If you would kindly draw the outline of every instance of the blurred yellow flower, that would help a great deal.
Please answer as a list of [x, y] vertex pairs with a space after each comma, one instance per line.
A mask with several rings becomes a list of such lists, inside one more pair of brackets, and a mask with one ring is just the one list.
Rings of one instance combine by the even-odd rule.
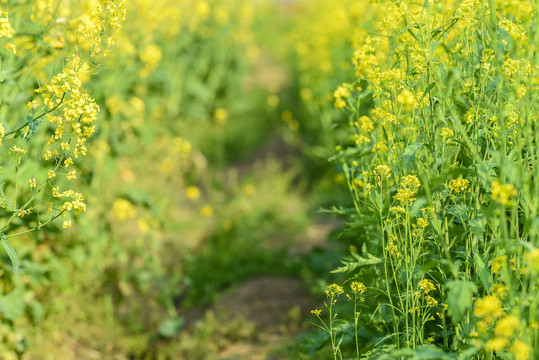
[[491, 339], [485, 343], [485, 350], [488, 351], [492, 351], [499, 352], [503, 351], [508, 344], [508, 340], [505, 338], [501, 337], [498, 337]]
[[454, 132], [452, 129], [445, 127], [443, 128], [442, 129], [440, 135], [444, 140], [445, 141], [448, 139], [453, 137], [454, 136]]
[[217, 124], [220, 125], [225, 125], [227, 121], [228, 117], [228, 113], [226, 109], [222, 108], [219, 108], [215, 110], [214, 114], [214, 118]]
[[517, 194], [516, 190], [512, 184], [502, 184], [496, 179], [491, 185], [492, 193], [491, 198], [495, 201], [500, 203], [507, 206], [510, 202], [510, 198]]
[[520, 327], [520, 320], [517, 316], [513, 315], [509, 315], [500, 319], [497, 323], [495, 327], [495, 335], [501, 337], [511, 338]]
[[530, 359], [530, 348], [526, 343], [522, 341], [517, 339], [510, 348], [510, 352], [514, 355], [514, 359], [517, 360], [526, 360]]
[[137, 221], [137, 225], [139, 229], [142, 233], [147, 233], [150, 229], [150, 227], [146, 220], [142, 218], [139, 218]]
[[267, 102], [270, 107], [276, 107], [279, 103], [279, 97], [276, 95], [271, 95], [267, 97]]
[[194, 200], [200, 197], [200, 191], [198, 187], [194, 186], [188, 186], [185, 192], [187, 198], [191, 200]]
[[127, 200], [119, 198], [114, 201], [112, 209], [113, 214], [118, 220], [123, 221], [136, 217], [136, 211], [131, 203]]
[[206, 217], [211, 217], [213, 214], [213, 209], [211, 205], [204, 205], [201, 209], [201, 214]]
[[491, 318], [492, 316], [496, 317], [500, 317], [503, 313], [502, 308], [502, 304], [499, 298], [493, 295], [489, 295], [475, 301], [474, 311], [474, 315], [479, 318]]

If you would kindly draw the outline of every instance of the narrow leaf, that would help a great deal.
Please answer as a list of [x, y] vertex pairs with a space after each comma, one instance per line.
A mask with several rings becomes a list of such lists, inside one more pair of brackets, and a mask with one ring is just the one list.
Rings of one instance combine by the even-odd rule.
[[19, 260], [15, 250], [14, 249], [6, 236], [2, 232], [1, 236], [0, 234], [1, 238], [2, 245], [6, 251], [12, 263], [15, 275], [18, 279], [19, 271]]
[[487, 290], [491, 288], [493, 284], [492, 275], [485, 261], [478, 251], [474, 251], [474, 266], [475, 270], [479, 277], [485, 289]]
[[420, 103], [422, 102], [425, 97], [430, 91], [431, 89], [432, 91], [432, 88], [437, 85], [436, 84], [434, 81], [433, 83], [429, 84], [427, 88], [425, 90], [419, 102]]

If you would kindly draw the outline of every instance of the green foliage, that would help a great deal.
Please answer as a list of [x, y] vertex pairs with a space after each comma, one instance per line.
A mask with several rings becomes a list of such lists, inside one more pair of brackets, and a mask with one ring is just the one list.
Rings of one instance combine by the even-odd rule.
[[468, 281], [451, 280], [447, 282], [446, 286], [448, 290], [447, 300], [445, 301], [448, 306], [449, 313], [455, 322], [461, 321], [467, 313], [467, 311], [471, 308], [473, 295], [477, 290], [475, 283]]

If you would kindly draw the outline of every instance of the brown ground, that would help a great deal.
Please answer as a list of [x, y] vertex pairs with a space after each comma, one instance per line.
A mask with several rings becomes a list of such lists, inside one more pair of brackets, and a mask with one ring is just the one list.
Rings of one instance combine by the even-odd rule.
[[[319, 306], [316, 300], [310, 295], [309, 290], [300, 278], [290, 277], [276, 277], [264, 276], [252, 278], [226, 292], [216, 304], [209, 308], [197, 308], [182, 314], [186, 320], [188, 329], [197, 327], [214, 326], [201, 322], [209, 317], [213, 319], [208, 324], [216, 324], [221, 329], [216, 337], [217, 346], [208, 346], [208, 350], [215, 353], [208, 358], [224, 360], [274, 360], [295, 359], [293, 354], [278, 353], [279, 349], [291, 342], [298, 333], [307, 329], [310, 310]], [[313, 224], [307, 228], [303, 237], [298, 239], [289, 252], [292, 257], [308, 253], [312, 248], [325, 246], [328, 235], [338, 224]]]
[[220, 353], [218, 359], [250, 359], [254, 360], [261, 359], [283, 359], [278, 355], [271, 353], [287, 342], [301, 329], [302, 321], [306, 317], [310, 310], [316, 306], [316, 302], [309, 296], [308, 290], [299, 278], [290, 278], [260, 277], [248, 280], [237, 288], [234, 292], [224, 297], [222, 301], [216, 307], [218, 312], [222, 312], [227, 318], [242, 318], [252, 325], [253, 336], [245, 341], [236, 342]]

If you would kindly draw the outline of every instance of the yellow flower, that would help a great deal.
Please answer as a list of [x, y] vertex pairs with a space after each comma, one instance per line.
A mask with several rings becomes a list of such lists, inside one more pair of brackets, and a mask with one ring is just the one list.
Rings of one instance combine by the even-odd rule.
[[22, 149], [15, 145], [15, 146], [9, 149], [9, 153], [21, 154], [22, 155], [26, 154], [26, 150]]
[[515, 360], [529, 360], [530, 358], [530, 348], [526, 343], [522, 341], [517, 339], [510, 348], [510, 352], [514, 355]]
[[17, 212], [17, 216], [21, 217], [22, 218], [26, 215], [31, 213], [31, 211], [23, 209], [19, 209], [18, 214]]
[[428, 222], [425, 218], [418, 218], [417, 221], [417, 225], [422, 228], [424, 228], [428, 227], [429, 223]]
[[491, 339], [485, 343], [485, 350], [488, 351], [492, 351], [499, 352], [503, 351], [508, 344], [508, 340], [505, 338], [501, 337], [498, 337]]
[[416, 99], [413, 93], [409, 90], [405, 88], [397, 97], [397, 103], [402, 104], [406, 110], [411, 110], [416, 102]]
[[502, 337], [511, 338], [514, 334], [520, 327], [520, 321], [518, 317], [514, 315], [509, 315], [504, 317], [498, 321], [495, 327], [495, 336]]
[[445, 141], [448, 139], [453, 137], [454, 136], [454, 132], [452, 129], [445, 127], [443, 128], [442, 129], [440, 135], [443, 139]]
[[146, 220], [142, 218], [139, 218], [137, 221], [137, 225], [139, 229], [142, 233], [147, 233], [150, 229], [150, 227]]
[[334, 92], [333, 95], [335, 99], [335, 107], [339, 109], [343, 108], [347, 105], [345, 100], [351, 95], [350, 89], [351, 91], [351, 85], [346, 83], [342, 83]]
[[495, 259], [494, 260], [492, 264], [492, 272], [496, 274], [497, 273], [504, 269], [507, 261], [507, 256], [505, 255], [501, 255], [503, 256], [500, 256]]
[[435, 290], [435, 286], [434, 285], [431, 281], [427, 279], [424, 279], [419, 282], [419, 289], [425, 292], [425, 294], [427, 294], [431, 291], [433, 291]]
[[492, 200], [500, 203], [506, 205], [510, 204], [510, 198], [517, 194], [516, 190], [512, 184], [500, 184], [498, 180], [494, 180], [491, 185], [492, 192], [491, 196]]
[[429, 295], [426, 295], [427, 305], [430, 306], [436, 306], [438, 305], [438, 301], [434, 298]]
[[500, 317], [503, 313], [502, 308], [502, 304], [499, 298], [495, 296], [489, 295], [475, 301], [474, 311], [474, 315], [479, 318], [491, 318], [492, 316], [496, 317]]
[[39, 105], [37, 101], [35, 100], [33, 100], [27, 103], [27, 105], [28, 109], [31, 110], [35, 110], [38, 106]]
[[250, 196], [254, 194], [255, 190], [255, 187], [251, 184], [246, 184], [243, 188], [243, 192], [246, 196]]
[[65, 220], [64, 222], [63, 220], [62, 227], [68, 229], [66, 228], [70, 228], [72, 227], [72, 223], [71, 220]]
[[15, 34], [15, 32], [9, 20], [8, 13], [2, 10], [0, 10], [0, 38], [4, 37], [9, 38], [13, 37]]
[[6, 130], [2, 123], [0, 121], [0, 146], [2, 143], [2, 141], [6, 133]]
[[370, 131], [374, 130], [374, 126], [373, 123], [369, 117], [365, 116], [361, 116], [359, 119], [360, 125], [361, 130], [367, 133], [372, 132]]
[[501, 19], [498, 24], [500, 28], [506, 31], [513, 39], [518, 40], [522, 40], [526, 38], [526, 33], [524, 29], [521, 25], [517, 24], [514, 23], [509, 20], [505, 19]]
[[386, 165], [377, 165], [374, 171], [376, 175], [380, 178], [379, 181], [380, 183], [380, 180], [388, 179], [391, 175], [391, 169]]
[[66, 176], [67, 179], [70, 180], [75, 179], [77, 176], [77, 171], [75, 170], [73, 170], [69, 172]]
[[136, 217], [136, 211], [133, 206], [128, 200], [122, 199], [116, 199], [113, 204], [112, 211], [112, 212], [115, 217], [121, 221], [123, 221]]
[[279, 97], [276, 95], [271, 95], [267, 97], [267, 102], [270, 107], [276, 107], [279, 103]]
[[464, 192], [468, 189], [470, 182], [470, 181], [459, 176], [457, 179], [452, 179], [447, 186], [450, 190], [456, 193]]
[[337, 296], [343, 293], [344, 291], [342, 287], [336, 284], [332, 284], [327, 287], [326, 294], [327, 296], [331, 296], [332, 297]]
[[418, 189], [420, 186], [420, 182], [416, 175], [407, 175], [409, 176], [404, 176], [401, 180], [401, 185], [403, 188], [407, 188], [411, 189], [415, 192], [414, 188], [415, 189]]
[[536, 270], [534, 271], [539, 271], [539, 248], [535, 248], [529, 252], [525, 255], [525, 257], [531, 265], [532, 269]]
[[48, 178], [51, 179], [49, 178], [53, 178], [57, 175], [56, 174], [53, 170], [48, 170]]
[[35, 188], [37, 184], [37, 182], [35, 178], [36, 177], [31, 177], [33, 178], [29, 179], [29, 183], [30, 187]]
[[360, 282], [355, 281], [351, 283], [351, 288], [353, 293], [356, 294], [363, 294], [366, 290], [366, 288], [364, 284]]
[[309, 88], [302, 88], [300, 92], [301, 98], [306, 102], [312, 99], [313, 95], [312, 90]]
[[228, 113], [226, 109], [222, 108], [219, 108], [215, 110], [214, 115], [214, 119], [216, 120], [217, 124], [222, 125], [226, 124], [228, 117]]
[[412, 190], [408, 188], [398, 189], [397, 193], [394, 197], [394, 199], [405, 205], [411, 205], [414, 200], [415, 191]]
[[185, 192], [187, 198], [191, 200], [193, 200], [197, 199], [200, 195], [200, 191], [198, 187], [194, 186], [188, 186]]
[[201, 214], [206, 217], [211, 217], [213, 213], [213, 209], [212, 206], [208, 205], [204, 205], [201, 210]]
[[482, 56], [480, 61], [484, 70], [489, 70], [491, 66], [492, 60], [494, 57], [495, 53], [493, 49], [486, 49], [482, 51]]

